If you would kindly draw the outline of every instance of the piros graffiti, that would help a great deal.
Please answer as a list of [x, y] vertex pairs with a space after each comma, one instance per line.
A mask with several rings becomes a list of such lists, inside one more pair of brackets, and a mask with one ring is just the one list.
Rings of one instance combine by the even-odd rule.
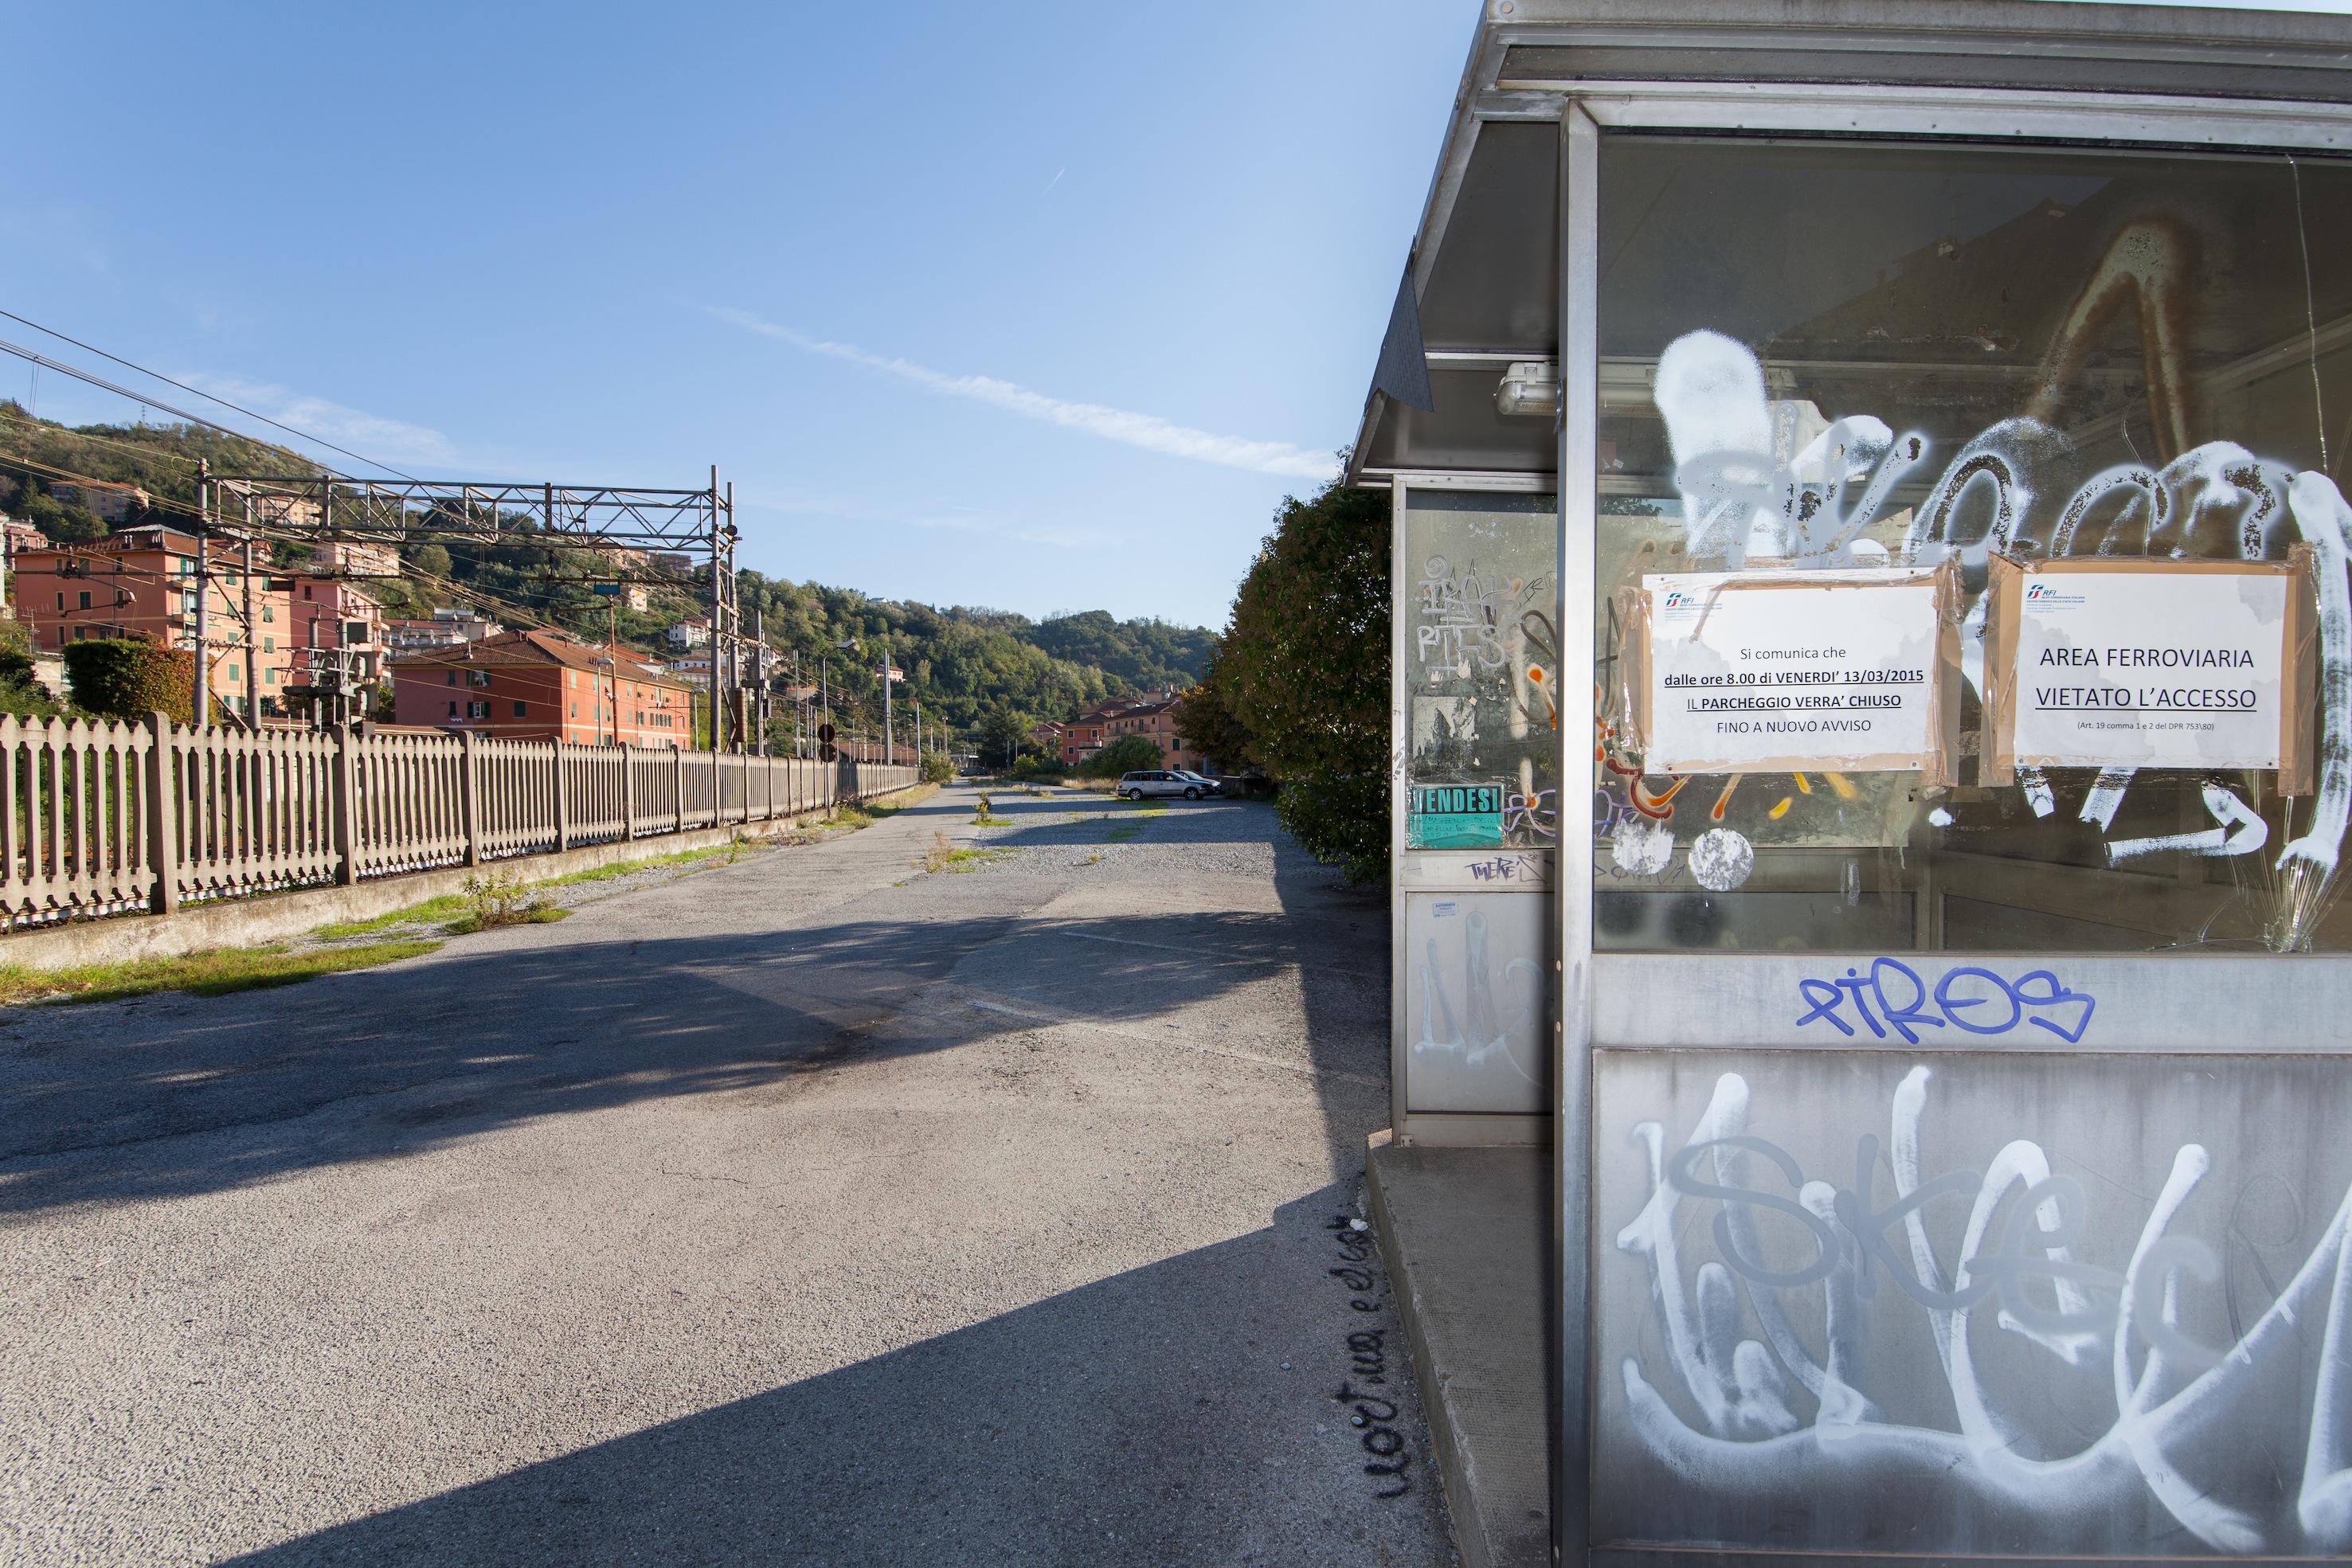
[[[1775, 1547], [1895, 1549], [1909, 1531], [1970, 1531], [1971, 1550], [2030, 1554], [2343, 1554], [2352, 1538], [2352, 1191], [2287, 1278], [2277, 1279], [2242, 1240], [2249, 1195], [2285, 1191], [2294, 1218], [2279, 1229], [2291, 1241], [2305, 1226], [2300, 1200], [2257, 1163], [2240, 1174], [2237, 1203], [2189, 1208], [2215, 1163], [2204, 1144], [2179, 1143], [2160, 1183], [2103, 1171], [2095, 1194], [2061, 1166], [2096, 1167], [2013, 1137], [1979, 1166], [1929, 1176], [1923, 1130], [1933, 1075], [1915, 1065], [1893, 1090], [1887, 1134], [1854, 1136], [1851, 1186], [1812, 1176], [1788, 1148], [1752, 1131], [1747, 1079], [1725, 1071], [1679, 1148], [1654, 1119], [1632, 1129], [1647, 1169], [1647, 1200], [1613, 1238], [1618, 1251], [1646, 1265], [1648, 1327], [1605, 1330], [1606, 1342], [1641, 1351], [1616, 1358], [1624, 1439], [1664, 1467], [1647, 1516], [1713, 1540], [1738, 1540], [1748, 1521], [1770, 1519]], [[1972, 1121], [1994, 1107], [2033, 1103], [2033, 1078], [1977, 1076]], [[2267, 1304], [2242, 1314], [2226, 1253], [2252, 1255]], [[2174, 1229], [2187, 1210], [2228, 1225], [2220, 1247]], [[2310, 1090], [2284, 1089], [2261, 1112], [2242, 1096], [2238, 1117], [2267, 1119]], [[2095, 1205], [2132, 1217], [2119, 1234], [2091, 1223]], [[2097, 1145], [2084, 1125], [2084, 1147], [2137, 1147], [2128, 1128]], [[2164, 1109], [2160, 1074], [2132, 1116]], [[2205, 1087], [2203, 1114], [2228, 1107], [2231, 1092]], [[1816, 1114], [1802, 1133], [1815, 1151], [1826, 1144]], [[1690, 1266], [1705, 1239], [1715, 1255]]]
[[1866, 976], [1850, 967], [1841, 978], [1808, 978], [1799, 981], [1800, 993], [1811, 1009], [1795, 1020], [1798, 1027], [1823, 1020], [1849, 1038], [1858, 1033], [1843, 1010], [1850, 1005], [1857, 1020], [1875, 1038], [1885, 1039], [1891, 1028], [1911, 1045], [1922, 1043], [1917, 1028], [1951, 1029], [1973, 1037], [2003, 1035], [2027, 1025], [2043, 1030], [2071, 1044], [2080, 1043], [2096, 1009], [2094, 998], [2064, 986], [2051, 970], [2032, 970], [2012, 980], [1981, 966], [1959, 966], [1945, 971], [1931, 988], [1911, 967], [1883, 956], [1874, 961]]

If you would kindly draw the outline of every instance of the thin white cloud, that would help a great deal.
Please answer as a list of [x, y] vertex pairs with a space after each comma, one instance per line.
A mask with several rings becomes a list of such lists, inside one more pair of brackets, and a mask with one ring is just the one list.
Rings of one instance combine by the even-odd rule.
[[1248, 440], [1185, 427], [1149, 414], [1054, 398], [993, 377], [949, 374], [900, 359], [876, 354], [852, 345], [818, 340], [736, 309], [713, 307], [710, 313], [745, 330], [783, 341], [807, 350], [887, 373], [936, 392], [981, 402], [1018, 415], [1162, 454], [1233, 467], [1306, 479], [1328, 479], [1335, 470], [1334, 459], [1282, 443]]
[[[373, 458], [404, 462], [452, 462], [457, 455], [451, 442], [441, 432], [373, 414], [275, 385], [194, 373], [183, 378], [191, 384], [260, 413], [292, 428]], [[263, 432], [262, 439], [277, 439], [273, 433]]]

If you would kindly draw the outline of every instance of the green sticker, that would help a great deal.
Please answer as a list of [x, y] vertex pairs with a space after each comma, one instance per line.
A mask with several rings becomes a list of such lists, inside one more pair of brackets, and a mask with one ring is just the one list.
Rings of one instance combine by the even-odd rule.
[[1502, 843], [1503, 789], [1499, 784], [1413, 786], [1410, 792], [1407, 847], [1414, 849], [1470, 849], [1497, 847]]

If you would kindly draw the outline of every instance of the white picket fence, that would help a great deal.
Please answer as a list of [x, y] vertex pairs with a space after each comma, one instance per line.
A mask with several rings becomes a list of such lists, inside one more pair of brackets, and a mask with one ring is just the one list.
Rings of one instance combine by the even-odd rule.
[[787, 816], [887, 794], [917, 782], [917, 768], [647, 748], [408, 734], [196, 731], [153, 714], [144, 725], [0, 717], [0, 929], [139, 911], [168, 912], [186, 902], [334, 883]]

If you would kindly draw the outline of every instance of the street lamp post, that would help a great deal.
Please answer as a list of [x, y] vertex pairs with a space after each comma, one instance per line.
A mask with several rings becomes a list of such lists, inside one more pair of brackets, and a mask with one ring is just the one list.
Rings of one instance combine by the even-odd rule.
[[[835, 651], [856, 651], [860, 649], [861, 645], [858, 639], [852, 638], [835, 643], [833, 646]], [[828, 707], [827, 718], [830, 722], [831, 716]]]
[[894, 730], [892, 699], [895, 672], [892, 666], [888, 642], [886, 635], [882, 643], [882, 673], [885, 695], [885, 763], [887, 767], [895, 763], [894, 744]]

